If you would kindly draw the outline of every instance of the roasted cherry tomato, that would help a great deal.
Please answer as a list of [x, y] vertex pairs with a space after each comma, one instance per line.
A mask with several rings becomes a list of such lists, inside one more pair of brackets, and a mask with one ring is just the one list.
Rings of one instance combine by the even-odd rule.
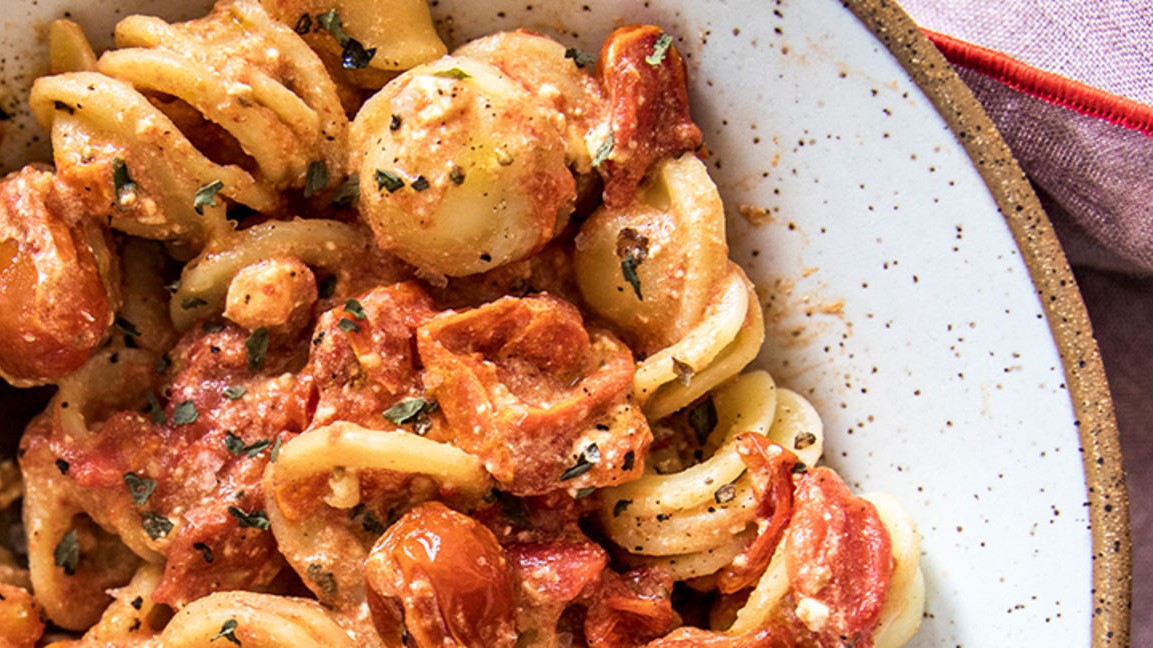
[[373, 621], [385, 641], [405, 636], [417, 647], [459, 646], [492, 648], [513, 645], [517, 636], [514, 620], [513, 581], [509, 565], [494, 535], [480, 523], [437, 502], [429, 502], [414, 508], [394, 524], [377, 542], [366, 561], [366, 575]]

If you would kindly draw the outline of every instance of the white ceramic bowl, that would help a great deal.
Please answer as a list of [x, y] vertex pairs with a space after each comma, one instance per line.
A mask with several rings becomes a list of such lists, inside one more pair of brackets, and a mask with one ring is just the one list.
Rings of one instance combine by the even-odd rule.
[[[890, 490], [907, 505], [923, 533], [923, 566], [927, 583], [926, 617], [913, 646], [1107, 646], [1127, 643], [1129, 562], [1125, 491], [1107, 389], [1080, 298], [1046, 219], [1000, 139], [955, 75], [899, 9], [881, 0], [762, 0], [694, 1], [586, 0], [582, 2], [432, 0], [439, 27], [452, 45], [494, 30], [528, 26], [593, 52], [612, 27], [636, 21], [661, 24], [688, 60], [695, 113], [711, 153], [709, 167], [726, 201], [732, 254], [756, 282], [767, 314], [768, 340], [758, 362], [782, 383], [809, 396], [827, 423], [827, 459], [858, 490]], [[13, 113], [44, 58], [38, 38], [47, 20], [71, 11], [98, 44], [108, 44], [112, 26], [121, 16], [140, 11], [175, 18], [196, 16], [207, 3], [128, 0], [108, 5], [64, 0], [5, 2], [2, 73], [8, 94], [0, 106]], [[47, 156], [44, 137], [19, 113], [0, 150], [7, 168]]]

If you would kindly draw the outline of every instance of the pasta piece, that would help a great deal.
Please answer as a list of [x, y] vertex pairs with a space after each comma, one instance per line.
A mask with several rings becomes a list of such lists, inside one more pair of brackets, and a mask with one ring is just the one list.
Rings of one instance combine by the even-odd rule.
[[286, 646], [305, 648], [353, 648], [355, 644], [319, 603], [307, 599], [250, 592], [219, 592], [194, 601], [175, 615], [160, 636], [160, 644], [166, 648], [207, 648], [218, 646], [220, 641], [252, 648], [280, 648]]
[[[304, 188], [307, 195], [338, 182], [344, 168], [347, 122], [334, 85], [317, 56], [290, 28], [272, 21], [255, 0], [222, 1], [206, 18], [172, 25], [153, 17], [131, 16], [116, 26], [119, 49], [107, 52], [97, 61], [98, 72], [75, 72], [37, 79], [30, 99], [35, 116], [45, 128], [51, 128], [56, 163], [61, 175], [94, 214], [106, 214], [115, 228], [146, 238], [181, 239], [199, 247], [231, 229], [224, 215], [226, 204], [217, 195], [262, 211], [272, 211], [280, 202], [277, 189]], [[227, 158], [229, 163], [217, 163], [208, 156]]]
[[[627, 340], [645, 357], [681, 340], [702, 320], [717, 295], [729, 290], [731, 270], [725, 236], [723, 207], [717, 191], [702, 162], [692, 155], [661, 162], [653, 171], [653, 181], [639, 193], [637, 201], [620, 208], [604, 207], [596, 211], [581, 228], [574, 256], [579, 287], [590, 308], [625, 332]], [[744, 318], [743, 308], [737, 307], [733, 317]]]
[[269, 465], [264, 478], [269, 520], [281, 552], [320, 601], [333, 608], [340, 623], [364, 645], [379, 644], [369, 613], [364, 568], [372, 544], [384, 530], [382, 509], [394, 505], [402, 512], [439, 491], [475, 503], [492, 483], [478, 460], [454, 447], [399, 430], [373, 430], [342, 422], [310, 430], [281, 447], [277, 461]]
[[[344, 68], [356, 70], [366, 67], [376, 70], [393, 72], [405, 70], [438, 58], [446, 53], [446, 48], [434, 29], [426, 0], [261, 0], [261, 4], [274, 18], [288, 25], [294, 25], [308, 43], [330, 57], [345, 60]], [[351, 47], [317, 19], [330, 11], [336, 12], [344, 33], [358, 44]], [[351, 60], [357, 46], [372, 55], [363, 54]], [[360, 79], [368, 88], [372, 77]]]
[[307, 265], [295, 258], [280, 257], [264, 260], [241, 269], [230, 281], [225, 301], [224, 316], [249, 331], [254, 331], [262, 327], [271, 331], [294, 333], [303, 329], [310, 321], [312, 307], [318, 296], [315, 276]]
[[149, 646], [167, 620], [168, 609], [157, 604], [151, 596], [161, 579], [163, 571], [159, 565], [143, 564], [136, 572], [129, 583], [113, 592], [113, 601], [104, 611], [99, 621], [85, 632], [81, 641], [83, 645]]
[[517, 31], [500, 32], [471, 41], [454, 51], [454, 56], [474, 59], [493, 65], [532, 94], [536, 99], [547, 103], [563, 116], [566, 141], [566, 156], [568, 163], [578, 174], [591, 173], [593, 156], [608, 136], [604, 127], [606, 106], [600, 86], [591, 75], [591, 66], [573, 50], [548, 37], [522, 29]]
[[891, 538], [895, 565], [888, 594], [883, 605], [878, 626], [872, 637], [875, 648], [898, 648], [904, 645], [915, 635], [921, 624], [925, 595], [924, 579], [920, 565], [920, 536], [907, 512], [892, 495], [885, 493], [867, 493], [861, 496], [874, 505]]
[[96, 56], [80, 25], [70, 20], [61, 19], [52, 21], [49, 26], [48, 38], [49, 44], [49, 66], [51, 74], [80, 71], [94, 71], [96, 67]]
[[466, 57], [447, 57], [404, 73], [364, 104], [351, 127], [352, 169], [360, 173], [360, 212], [373, 230], [378, 244], [431, 276], [462, 276], [489, 270], [536, 253], [564, 227], [575, 201], [575, 181], [567, 166], [563, 116], [492, 66]]
[[397, 272], [374, 254], [363, 230], [355, 226], [328, 220], [274, 221], [248, 228], [220, 239], [185, 266], [179, 285], [170, 302], [170, 315], [178, 330], [186, 330], [196, 321], [223, 309], [230, 284], [239, 272], [266, 259], [279, 257], [296, 259], [309, 266], [323, 269], [339, 277], [344, 283], [357, 274], [368, 274], [388, 283]]

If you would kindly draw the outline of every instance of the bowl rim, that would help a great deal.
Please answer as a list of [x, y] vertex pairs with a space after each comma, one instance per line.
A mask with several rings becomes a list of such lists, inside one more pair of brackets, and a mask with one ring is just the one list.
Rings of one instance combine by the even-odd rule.
[[909, 15], [891, 0], [845, 0], [844, 4], [878, 38], [930, 100], [963, 147], [986, 184], [1010, 230], [1044, 307], [1047, 322], [1059, 351], [1079, 433], [1086, 481], [1092, 545], [1092, 639], [1092, 647], [1129, 646], [1132, 566], [1128, 495], [1118, 431], [1106, 374], [1083, 299], [1055, 231], [1026, 176], [992, 122], [965, 83]]

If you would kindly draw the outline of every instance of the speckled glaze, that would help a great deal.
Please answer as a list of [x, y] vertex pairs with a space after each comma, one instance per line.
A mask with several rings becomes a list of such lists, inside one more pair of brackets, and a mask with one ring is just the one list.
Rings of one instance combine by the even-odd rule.
[[[891, 491], [905, 503], [922, 530], [927, 599], [925, 620], [911, 646], [1127, 646], [1130, 562], [1126, 495], [1117, 435], [1104, 374], [1083, 305], [1052, 229], [1018, 166], [966, 88], [900, 9], [887, 0], [777, 0], [536, 2], [431, 0], [441, 31], [453, 45], [489, 31], [527, 26], [593, 52], [612, 27], [633, 22], [655, 22], [674, 35], [689, 64], [695, 113], [710, 150], [709, 167], [726, 201], [732, 253], [757, 283], [766, 314], [767, 342], [758, 362], [784, 384], [809, 396], [826, 421], [827, 459], [856, 489]], [[6, 84], [0, 107], [15, 115], [0, 151], [6, 169], [47, 155], [43, 135], [34, 130], [20, 102], [44, 55], [35, 39], [48, 20], [70, 10], [104, 44], [117, 18], [135, 11], [187, 18], [208, 4], [141, 0], [118, 2], [110, 10], [77, 0], [32, 2], [1, 2], [7, 16], [0, 39], [0, 75]]]

